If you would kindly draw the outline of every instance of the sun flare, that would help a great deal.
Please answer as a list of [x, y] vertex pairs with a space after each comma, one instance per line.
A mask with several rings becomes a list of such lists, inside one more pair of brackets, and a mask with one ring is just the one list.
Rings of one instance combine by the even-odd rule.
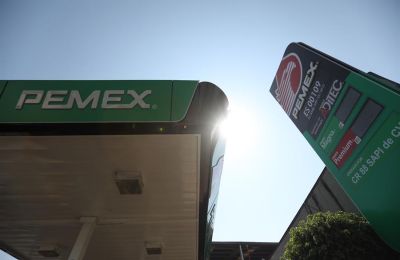
[[227, 116], [224, 120], [220, 122], [218, 129], [221, 136], [225, 138], [227, 142], [227, 153], [238, 155], [245, 153], [250, 150], [255, 148], [255, 145], [259, 136], [259, 130], [258, 123], [256, 119], [255, 113], [245, 108], [239, 107], [230, 108]]

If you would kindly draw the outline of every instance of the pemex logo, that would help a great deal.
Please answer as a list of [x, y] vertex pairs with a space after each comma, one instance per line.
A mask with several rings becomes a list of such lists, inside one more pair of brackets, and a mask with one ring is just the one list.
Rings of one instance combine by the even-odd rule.
[[283, 58], [277, 71], [276, 76], [277, 87], [275, 91], [275, 96], [277, 100], [281, 105], [287, 114], [290, 114], [290, 111], [293, 106], [297, 94], [299, 90], [301, 85], [302, 73], [302, 67], [300, 59], [296, 53], [290, 53]]

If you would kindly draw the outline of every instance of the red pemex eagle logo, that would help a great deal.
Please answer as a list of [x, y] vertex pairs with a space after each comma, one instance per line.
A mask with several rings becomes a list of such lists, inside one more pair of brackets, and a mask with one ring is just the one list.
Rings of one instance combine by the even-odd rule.
[[290, 114], [292, 108], [295, 101], [296, 96], [299, 90], [301, 85], [302, 73], [302, 67], [300, 59], [296, 53], [290, 53], [283, 58], [278, 69], [276, 76], [277, 87], [275, 91], [275, 96], [277, 100], [281, 105], [287, 114]]

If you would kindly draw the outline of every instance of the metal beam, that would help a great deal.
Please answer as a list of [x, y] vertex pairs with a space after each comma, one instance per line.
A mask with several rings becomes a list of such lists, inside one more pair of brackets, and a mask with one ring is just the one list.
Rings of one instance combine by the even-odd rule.
[[83, 224], [72, 250], [68, 258], [68, 260], [80, 260], [84, 259], [85, 253], [96, 225], [97, 219], [96, 217], [82, 217], [80, 220]]
[[241, 260], [244, 260], [244, 258], [241, 244], [239, 244], [239, 247]]

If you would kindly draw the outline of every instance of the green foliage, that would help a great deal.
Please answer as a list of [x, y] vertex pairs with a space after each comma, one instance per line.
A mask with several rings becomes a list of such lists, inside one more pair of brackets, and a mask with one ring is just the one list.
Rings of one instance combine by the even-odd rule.
[[307, 216], [306, 220], [301, 221], [297, 227], [290, 228], [290, 238], [286, 246], [284, 254], [281, 259], [283, 260], [322, 259], [400, 259], [398, 254], [384, 244], [372, 229], [366, 219], [353, 213], [341, 212], [321, 212]]

